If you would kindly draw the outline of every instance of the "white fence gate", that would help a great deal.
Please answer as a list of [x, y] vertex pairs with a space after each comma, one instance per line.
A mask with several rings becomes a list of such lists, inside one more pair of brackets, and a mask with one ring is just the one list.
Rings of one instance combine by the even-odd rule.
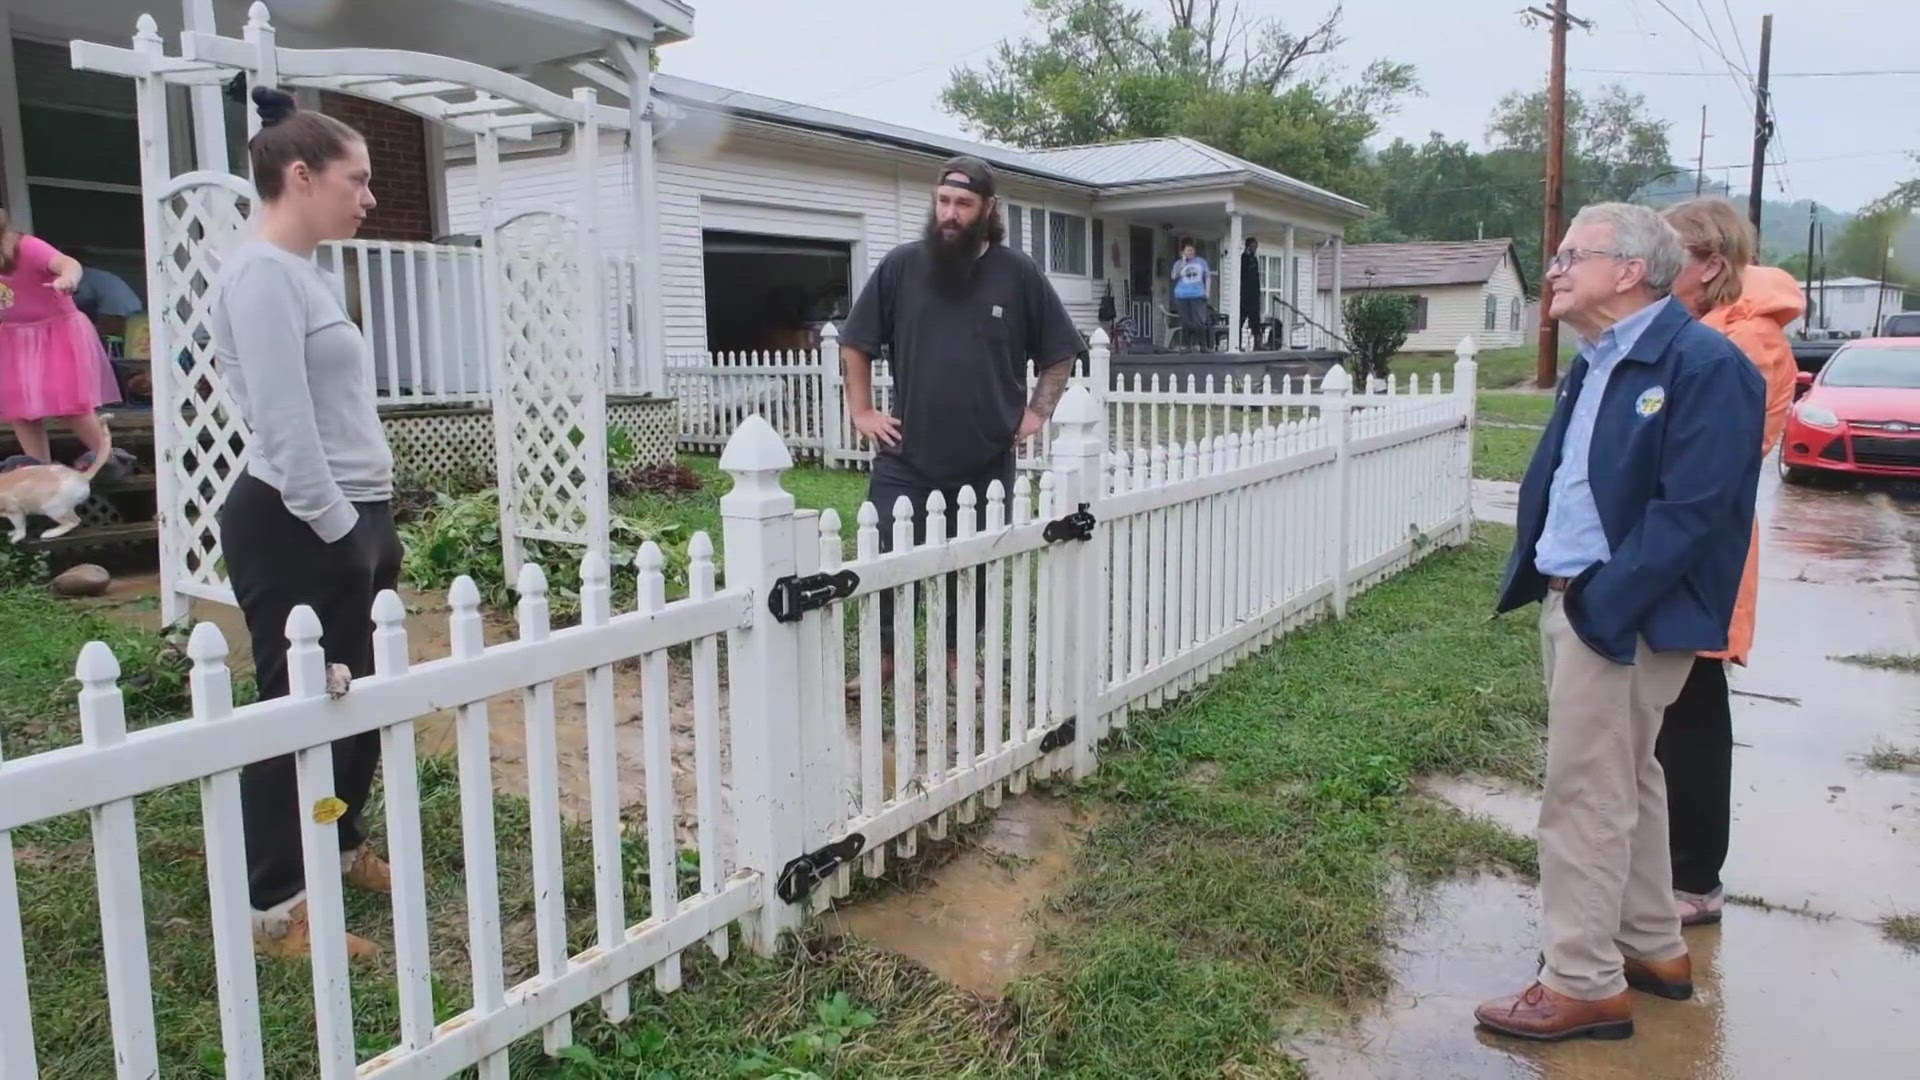
[[[650, 543], [640, 554], [637, 611], [613, 614], [607, 564], [596, 554], [583, 564], [582, 624], [553, 630], [539, 567], [521, 572], [518, 640], [484, 646], [477, 589], [464, 578], [451, 590], [451, 655], [412, 666], [400, 598], [384, 593], [372, 609], [378, 674], [329, 699], [316, 619], [303, 607], [289, 620], [291, 696], [235, 709], [225, 641], [205, 623], [191, 637], [193, 717], [128, 732], [114, 657], [96, 642], [79, 657], [81, 745], [0, 762], [0, 1022], [0, 1076], [34, 1076], [39, 1065], [29, 961], [45, 945], [23, 910], [13, 845], [64, 814], [90, 816], [115, 1073], [141, 1079], [183, 1064], [163, 1055], [149, 971], [170, 938], [149, 942], [137, 800], [181, 785], [199, 789], [224, 1066], [229, 1077], [264, 1076], [262, 996], [251, 948], [238, 770], [278, 755], [296, 755], [300, 806], [322, 810], [333, 795], [332, 740], [381, 733], [398, 1023], [379, 1053], [358, 1053], [335, 814], [300, 815], [313, 938], [312, 1023], [275, 1032], [281, 1038], [314, 1038], [321, 1078], [505, 1076], [509, 1047], [537, 1031], [548, 1054], [570, 1043], [572, 1010], [595, 1004], [614, 1022], [629, 1015], [631, 983], [650, 972], [660, 993], [679, 987], [681, 956], [698, 945], [724, 960], [733, 923], [758, 952], [849, 887], [853, 862], [879, 873], [888, 849], [911, 858], [922, 829], [932, 836], [1058, 768], [1088, 775], [1108, 731], [1212, 677], [1290, 628], [1345, 609], [1350, 596], [1470, 530], [1473, 362], [1461, 359], [1454, 392], [1405, 409], [1367, 408], [1331, 376], [1314, 414], [1196, 442], [1111, 453], [1103, 409], [1083, 387], [1061, 402], [1050, 471], [946, 505], [932, 499], [925, 545], [890, 508], [861, 508], [850, 561], [836, 513], [799, 512], [779, 481], [793, 459], [772, 426], [753, 416], [732, 436], [720, 463], [735, 482], [723, 501], [726, 589], [705, 534], [692, 541], [689, 596], [666, 603], [662, 553]], [[427, 846], [418, 778], [415, 726], [445, 710], [454, 717], [460, 812], [458, 847], [468, 944], [462, 959], [432, 947]], [[570, 952], [557, 731], [561, 723], [584, 724], [593, 894], [570, 914], [593, 927], [589, 946]], [[528, 836], [498, 836], [488, 715], [511, 701], [525, 722]], [[534, 971], [506, 985], [501, 851], [529, 851]], [[637, 667], [640, 741], [623, 752], [615, 701]], [[457, 979], [468, 988], [464, 1010], [436, 1019], [435, 988]], [[891, 685], [882, 685], [881, 597], [894, 601]], [[626, 889], [644, 873], [647, 900], [636, 919]], [[576, 683], [578, 716], [561, 709], [556, 687]], [[678, 887], [686, 852], [697, 861], [697, 885]], [[880, 554], [880, 528], [893, 529], [894, 551]], [[843, 688], [851, 674], [861, 691], [851, 710]]]

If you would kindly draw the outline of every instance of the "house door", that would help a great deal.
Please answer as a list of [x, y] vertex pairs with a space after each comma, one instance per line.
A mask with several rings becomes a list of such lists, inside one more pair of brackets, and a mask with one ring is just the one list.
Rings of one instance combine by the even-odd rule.
[[1154, 235], [1151, 228], [1136, 225], [1129, 228], [1130, 259], [1130, 294], [1134, 299], [1152, 299], [1157, 274], [1154, 250]]

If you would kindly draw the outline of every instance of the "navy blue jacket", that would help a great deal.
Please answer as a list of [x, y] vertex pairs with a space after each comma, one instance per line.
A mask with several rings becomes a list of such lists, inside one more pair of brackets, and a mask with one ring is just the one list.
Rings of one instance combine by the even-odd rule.
[[[1760, 464], [1765, 395], [1764, 381], [1750, 360], [1722, 334], [1695, 321], [1677, 301], [1666, 306], [1612, 371], [1594, 429], [1588, 481], [1613, 557], [1589, 567], [1571, 582], [1565, 600], [1570, 625], [1587, 646], [1618, 664], [1632, 664], [1639, 636], [1655, 651], [1717, 651], [1727, 646], [1729, 625], [1751, 537]], [[1535, 548], [1544, 530], [1550, 486], [1574, 403], [1583, 389], [1588, 363], [1577, 360], [1563, 382], [1555, 409], [1522, 483], [1517, 514], [1518, 537], [1506, 569], [1497, 610], [1504, 612], [1545, 598], [1548, 582], [1535, 568]]]

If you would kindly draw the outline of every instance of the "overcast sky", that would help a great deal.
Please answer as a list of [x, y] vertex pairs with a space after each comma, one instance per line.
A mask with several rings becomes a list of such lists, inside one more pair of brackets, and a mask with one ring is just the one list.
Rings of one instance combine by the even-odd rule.
[[[1669, 122], [1674, 159], [1691, 164], [1698, 146], [1701, 105], [1708, 107], [1706, 165], [1743, 194], [1749, 182], [1753, 109], [1751, 93], [1714, 52], [1715, 35], [1728, 58], [1752, 71], [1756, 68], [1761, 14], [1774, 14], [1772, 65], [1778, 127], [1766, 183], [1768, 198], [1812, 198], [1850, 211], [1919, 172], [1903, 152], [1920, 147], [1920, 1], [1901, 0], [1570, 0], [1569, 11], [1595, 21], [1593, 32], [1574, 31], [1568, 45], [1569, 86], [1589, 90], [1619, 80], [1645, 92], [1656, 114]], [[955, 135], [965, 130], [937, 101], [952, 67], [985, 61], [1001, 39], [1030, 32], [1025, 0], [699, 0], [694, 40], [662, 50], [662, 70], [689, 78]], [[1483, 146], [1486, 119], [1502, 93], [1543, 84], [1549, 54], [1546, 28], [1528, 28], [1516, 13], [1528, 0], [1348, 0], [1343, 28], [1349, 41], [1336, 59], [1354, 72], [1378, 56], [1414, 64], [1427, 93], [1387, 120], [1381, 142], [1400, 135], [1420, 141], [1432, 129]], [[1328, 0], [1244, 0], [1248, 9], [1306, 27], [1331, 6]], [[1910, 74], [1806, 77], [1796, 73], [1901, 70]], [[1612, 75], [1595, 69], [1682, 73], [1675, 75]], [[1160, 11], [1161, 0], [1134, 0]]]

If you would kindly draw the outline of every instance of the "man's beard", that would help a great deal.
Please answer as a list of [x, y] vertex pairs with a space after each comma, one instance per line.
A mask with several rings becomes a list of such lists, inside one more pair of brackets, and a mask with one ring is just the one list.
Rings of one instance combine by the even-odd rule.
[[989, 223], [985, 213], [953, 234], [945, 231], [937, 217], [931, 213], [922, 232], [934, 282], [942, 291], [952, 295], [964, 292], [969, 284], [983, 244], [988, 237]]

